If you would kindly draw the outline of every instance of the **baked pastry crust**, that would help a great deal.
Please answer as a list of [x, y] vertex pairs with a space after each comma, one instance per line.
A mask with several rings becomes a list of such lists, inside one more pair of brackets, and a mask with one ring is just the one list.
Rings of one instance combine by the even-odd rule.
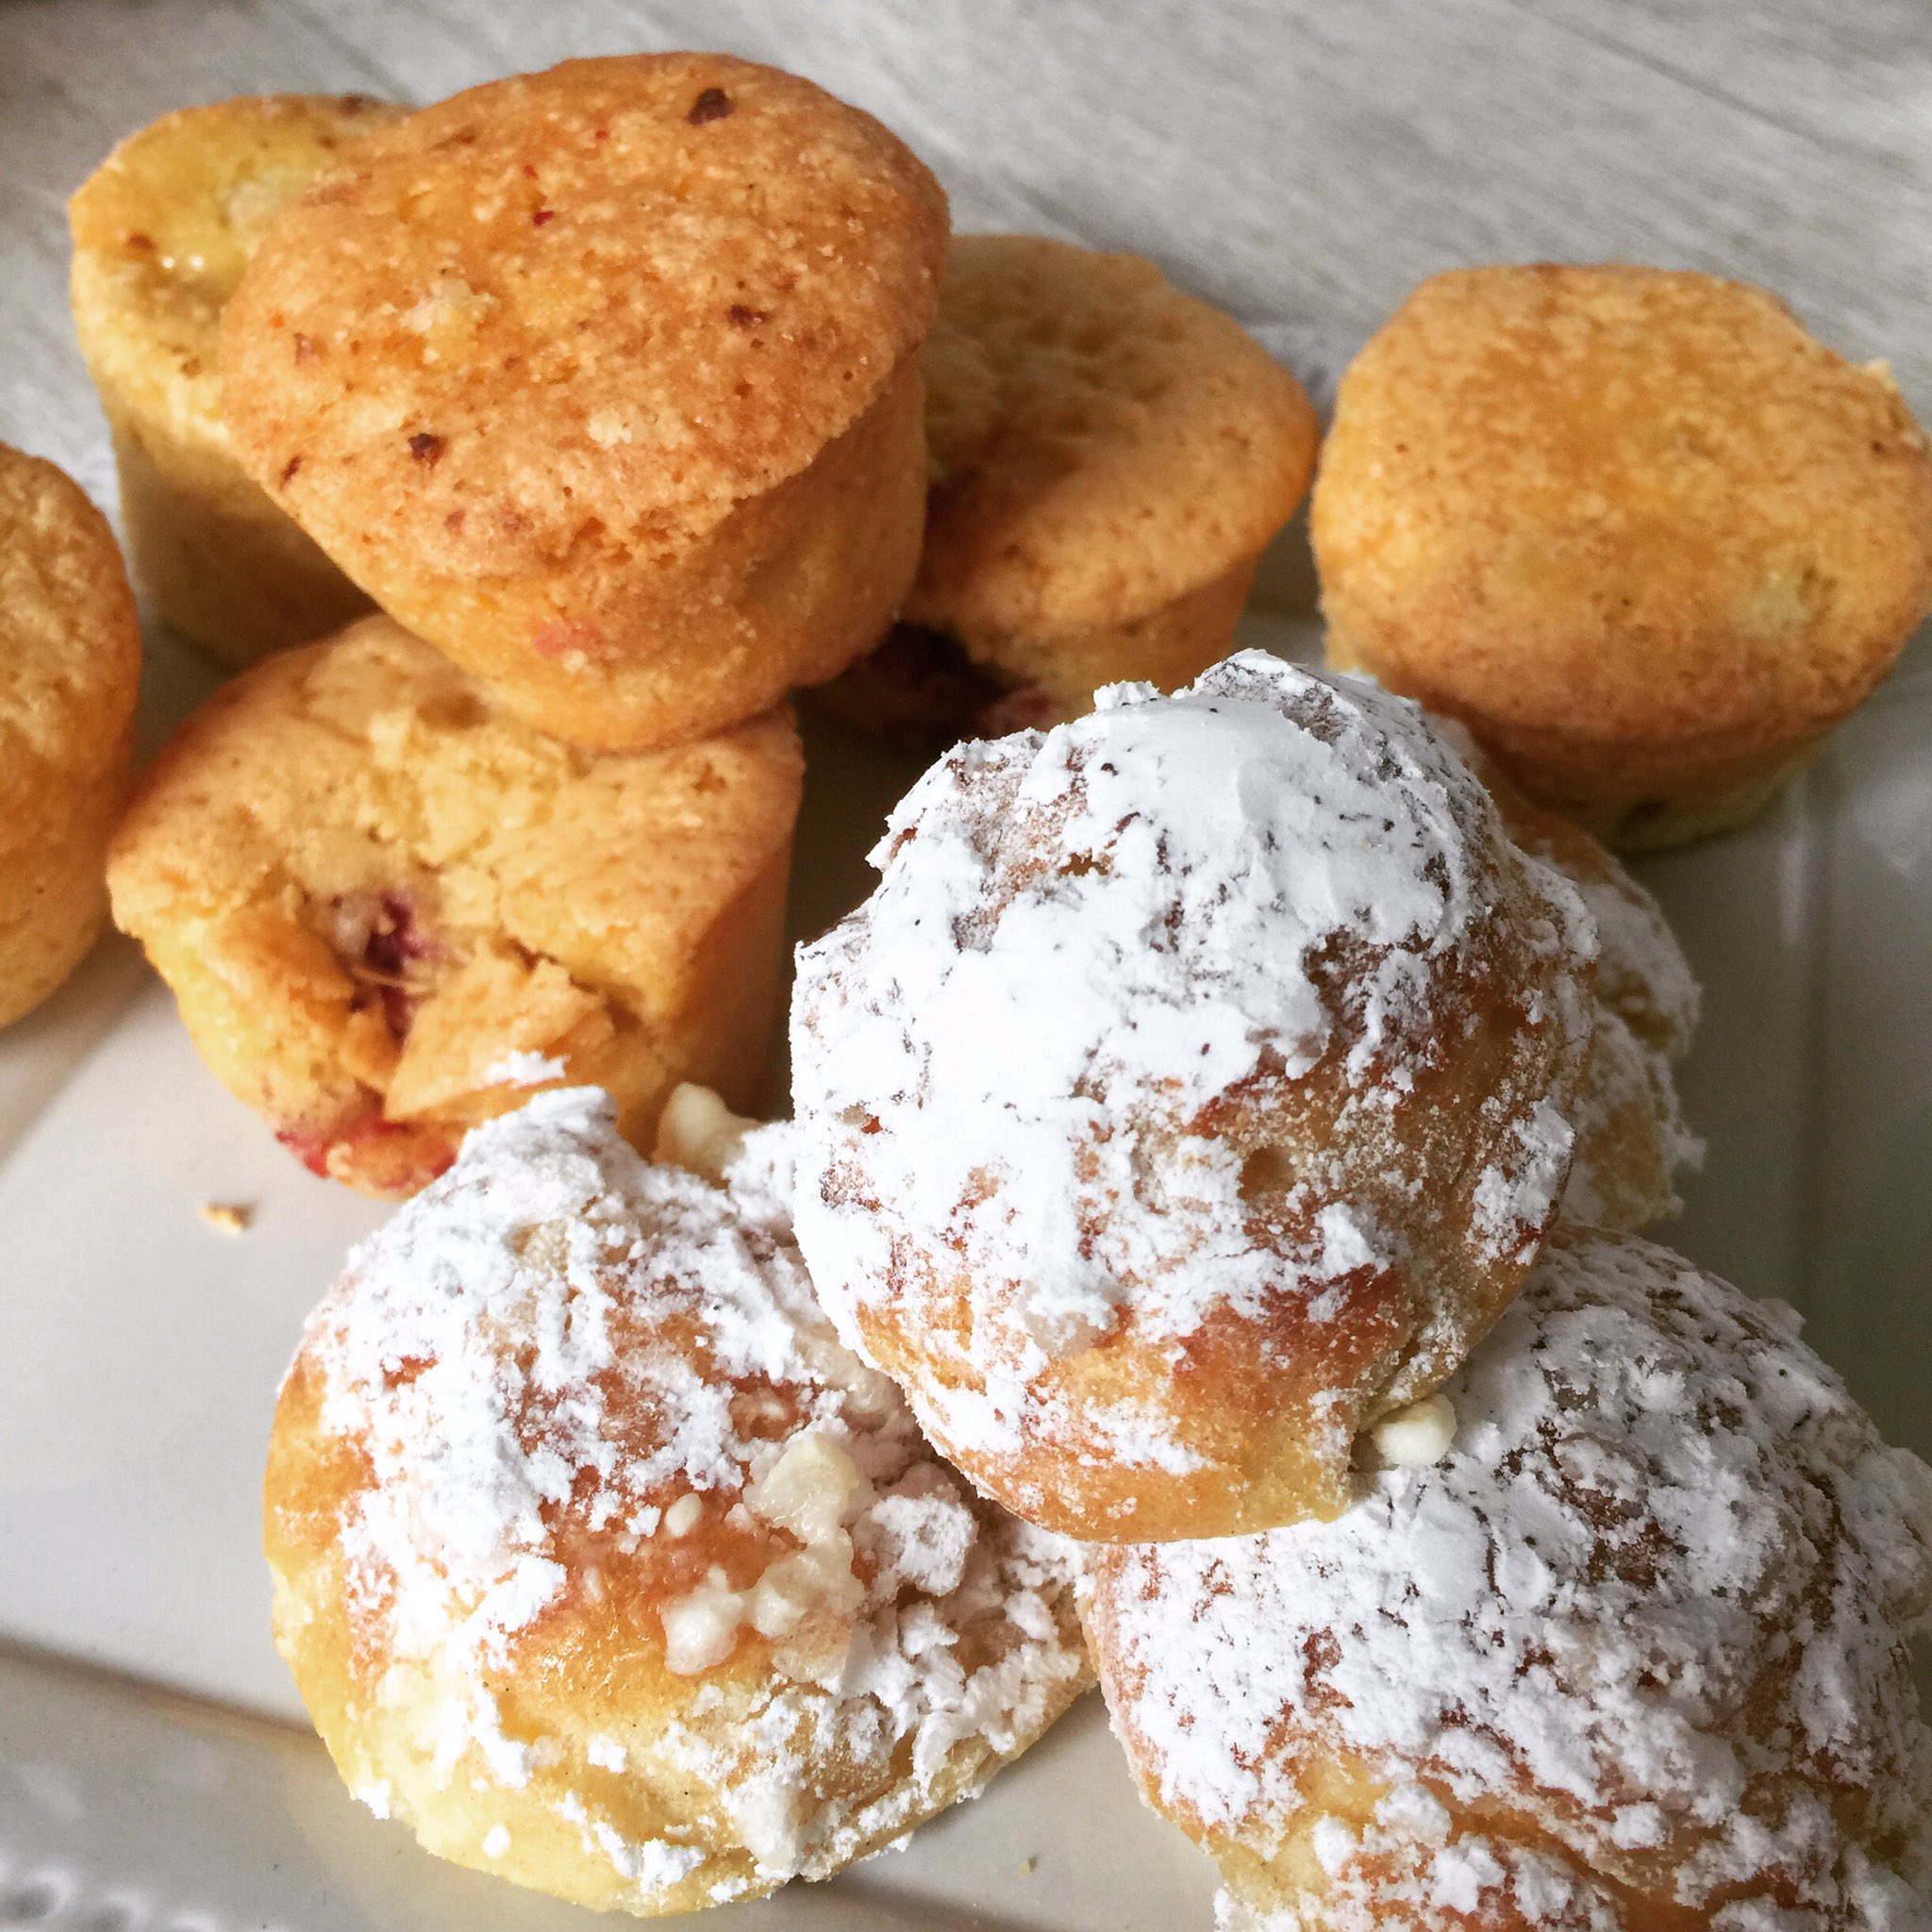
[[69, 202], [74, 248], [71, 292], [75, 329], [112, 432], [133, 569], [163, 618], [222, 663], [236, 669], [283, 646], [325, 636], [367, 608], [368, 601], [242, 470], [220, 413], [219, 316], [273, 217], [370, 131], [397, 118], [403, 110], [361, 96], [281, 94], [241, 98], [172, 112], [123, 141]]
[[54, 991], [84, 957], [106, 921], [105, 852], [132, 778], [134, 709], [140, 675], [141, 643], [133, 599], [111, 530], [76, 484], [50, 463], [0, 444], [0, 1026], [22, 1017]]
[[220, 690], [178, 732], [145, 776], [115, 842], [109, 869], [116, 922], [145, 947], [209, 1067], [313, 1169], [377, 1195], [409, 1194], [448, 1165], [466, 1130], [547, 1085], [595, 1080], [616, 1095], [623, 1129], [647, 1147], [663, 1100], [680, 1079], [702, 1080], [749, 1107], [760, 1083], [779, 1000], [783, 906], [803, 770], [794, 727], [782, 708], [710, 740], [658, 753], [594, 754], [547, 739], [510, 717], [489, 691], [392, 622], [378, 616], [322, 643], [274, 657]]
[[925, 168], [879, 124], [797, 77], [719, 55], [668, 54], [576, 61], [461, 92], [361, 144], [352, 166], [280, 218], [223, 317], [224, 409], [248, 469], [387, 610], [500, 690], [505, 702], [538, 727], [596, 746], [633, 747], [691, 738], [769, 708], [792, 685], [826, 678], [877, 639], [911, 581], [923, 512], [924, 452], [917, 352], [932, 312], [947, 228], [945, 199]]
[[619, 1140], [602, 1098], [577, 1091], [546, 1095], [475, 1135], [455, 1169], [361, 1248], [309, 1324], [277, 1406], [265, 1486], [264, 1536], [275, 1585], [275, 1639], [345, 1783], [380, 1815], [399, 1817], [438, 1855], [580, 1903], [649, 1916], [760, 1894], [793, 1876], [824, 1877], [970, 1794], [1039, 1737], [1091, 1678], [1074, 1608], [1070, 1552], [977, 1499], [926, 1447], [893, 1390], [838, 1345], [773, 1207], [782, 1150], [757, 1135], [721, 1189], [675, 1169], [647, 1167]]
[[1347, 1515], [1246, 1539], [1100, 1552], [1088, 1625], [1115, 1725], [1146, 1799], [1211, 1851], [1233, 1898], [1224, 1924], [1287, 1931], [1619, 1932], [1799, 1924], [1824, 1932], [1906, 1931], [1932, 1914], [1932, 1747], [1913, 1685], [1909, 1638], [1932, 1622], [1932, 1470], [1886, 1445], [1835, 1374], [1797, 1339], [1798, 1320], [1635, 1238], [1568, 1229], [1449, 1390], [1457, 1438], [1440, 1465], [1367, 1474]]
[[933, 489], [919, 577], [907, 605], [908, 618], [958, 638], [974, 657], [1083, 708], [1100, 684], [1142, 678], [1171, 690], [1224, 655], [1258, 554], [1290, 518], [1312, 473], [1319, 429], [1301, 386], [1228, 315], [1174, 289], [1151, 262], [1030, 235], [956, 236], [925, 358]]
[[[1081, 714], [1102, 685], [1132, 679], [1177, 689], [1226, 653], [1262, 549], [1289, 520], [1307, 486], [1319, 436], [1314, 411], [1295, 380], [1229, 316], [1174, 289], [1152, 262], [1034, 236], [984, 233], [954, 237], [924, 358], [931, 480], [924, 549], [904, 615], [911, 626], [879, 660], [864, 659], [826, 695], [847, 720], [926, 748]], [[925, 633], [952, 641], [979, 677], [944, 677], [943, 648]], [[901, 661], [911, 651], [941, 655], [939, 675]]]
[[1365, 348], [1343, 378], [1310, 509], [1332, 664], [1363, 670], [1467, 724], [1524, 789], [1621, 848], [1666, 845], [1742, 822], [1760, 808], [1884, 675], [1932, 598], [1932, 468], [1924, 440], [1882, 365], [1852, 366], [1817, 342], [1769, 293], [1701, 275], [1633, 267], [1542, 265], [1457, 271], [1426, 281]]
[[1148, 687], [1113, 687], [1088, 719], [954, 750], [908, 793], [874, 857], [882, 880], [865, 906], [799, 955], [792, 1011], [793, 1095], [800, 1133], [799, 1238], [819, 1289], [848, 1339], [902, 1384], [931, 1438], [991, 1495], [1044, 1526], [1096, 1541], [1227, 1534], [1341, 1507], [1356, 1431], [1439, 1386], [1517, 1289], [1555, 1213], [1571, 1156], [1570, 1109], [1588, 1043], [1590, 924], [1574, 892], [1507, 839], [1483, 791], [1407, 701], [1246, 652], [1167, 700]]

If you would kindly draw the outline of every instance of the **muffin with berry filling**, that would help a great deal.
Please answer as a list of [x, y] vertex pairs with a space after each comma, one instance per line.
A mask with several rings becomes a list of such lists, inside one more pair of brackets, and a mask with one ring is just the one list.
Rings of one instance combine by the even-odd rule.
[[647, 1146], [665, 1095], [689, 1077], [747, 1101], [765, 1061], [779, 981], [783, 899], [802, 771], [791, 720], [781, 710], [670, 753], [600, 756], [547, 739], [509, 718], [490, 693], [387, 618], [368, 619], [329, 641], [271, 658], [227, 686], [184, 725], [146, 778], [110, 855], [114, 919], [140, 941], [174, 991], [196, 1044], [225, 1085], [261, 1112], [307, 1165], [373, 1194], [408, 1195], [447, 1166], [468, 1127], [564, 1080], [608, 1089], [625, 1134]]

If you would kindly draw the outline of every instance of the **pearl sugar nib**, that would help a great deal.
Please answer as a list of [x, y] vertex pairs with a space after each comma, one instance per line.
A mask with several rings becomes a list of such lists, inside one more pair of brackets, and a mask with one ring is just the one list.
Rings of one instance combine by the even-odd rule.
[[[1042, 1732], [1090, 1679], [1065, 1549], [983, 1502], [928, 1449], [892, 1386], [838, 1341], [785, 1231], [784, 1128], [738, 1129], [728, 1186], [640, 1159], [619, 1137], [605, 1095], [552, 1090], [472, 1134], [455, 1166], [363, 1245], [312, 1321], [281, 1396], [266, 1487], [277, 1641], [344, 1779], [441, 1855], [586, 1905], [650, 1914], [764, 1893], [791, 1876], [825, 1876], [974, 1791]], [[688, 1093], [681, 1114], [718, 1127], [720, 1109]]]

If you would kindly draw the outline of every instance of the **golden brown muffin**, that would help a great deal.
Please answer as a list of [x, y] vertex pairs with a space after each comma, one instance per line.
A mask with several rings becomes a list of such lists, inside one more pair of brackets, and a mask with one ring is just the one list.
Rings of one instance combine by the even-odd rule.
[[383, 1196], [411, 1193], [449, 1164], [466, 1129], [556, 1082], [596, 1083], [614, 1093], [624, 1131], [647, 1147], [664, 1097], [683, 1078], [708, 1082], [742, 1106], [754, 1095], [770, 1042], [782, 965], [781, 922], [802, 766], [792, 723], [782, 708], [710, 740], [655, 754], [594, 754], [547, 739], [510, 716], [490, 692], [388, 619], [374, 617], [322, 643], [274, 657], [222, 690], [183, 726], [146, 776], [114, 844], [108, 872], [117, 924], [142, 942], [209, 1067], [313, 1170]]
[[924, 551], [901, 631], [828, 695], [852, 721], [937, 748], [974, 736], [1079, 715], [1102, 684], [1141, 678], [1170, 691], [1225, 654], [1261, 551], [1294, 511], [1313, 466], [1318, 432], [1314, 411], [1295, 380], [1229, 316], [1175, 290], [1151, 262], [1023, 234], [955, 237], [924, 358], [932, 483]]
[[1426, 281], [1356, 359], [1342, 381], [1310, 513], [1333, 664], [1364, 670], [1465, 723], [1528, 791], [1626, 849], [1666, 845], [1741, 823], [1761, 807], [1886, 673], [1932, 596], [1932, 469], [1924, 440], [1883, 366], [1853, 367], [1815, 341], [1772, 295], [1705, 275], [1641, 268], [1539, 266], [1454, 272]]
[[75, 483], [52, 464], [0, 443], [0, 1026], [27, 1013], [60, 984], [89, 949], [106, 919], [105, 853], [132, 775], [134, 709], [140, 675], [141, 644], [133, 600], [114, 539], [104, 518]]
[[112, 431], [133, 566], [162, 617], [224, 664], [240, 668], [276, 648], [324, 636], [367, 607], [367, 600], [242, 470], [220, 412], [219, 316], [273, 217], [348, 149], [402, 110], [356, 95], [255, 95], [173, 112], [125, 140], [71, 199], [72, 299], [76, 331]]
[[766, 709], [791, 686], [827, 678], [877, 639], [911, 582], [923, 516], [924, 450], [919, 360], [946, 239], [946, 202], [926, 169], [877, 123], [797, 77], [720, 56], [676, 54], [581, 60], [466, 92], [370, 139], [347, 168], [277, 221], [223, 318], [224, 407], [245, 466], [386, 609], [500, 691], [504, 703], [540, 728], [594, 746], [632, 747], [687, 740]]
[[1090, 1679], [1065, 1548], [984, 1504], [929, 1450], [892, 1388], [838, 1345], [786, 1233], [741, 1195], [673, 1168], [645, 1166], [617, 1137], [604, 1098], [579, 1090], [544, 1096], [473, 1136], [455, 1169], [361, 1248], [313, 1318], [280, 1396], [265, 1480], [265, 1543], [275, 1584], [275, 1639], [350, 1790], [442, 1857], [590, 1906], [650, 1916], [764, 1893], [792, 1876], [825, 1877], [975, 1790], [1041, 1735]]
[[903, 1386], [929, 1436], [989, 1494], [1043, 1526], [1099, 1541], [1227, 1535], [1341, 1508], [1357, 1431], [1435, 1391], [1516, 1291], [1555, 1216], [1571, 1159], [1570, 1113], [1588, 1050], [1591, 932], [1578, 895], [1508, 840], [1486, 793], [1407, 701], [1249, 651], [1172, 697], [1115, 686], [1085, 719], [955, 750], [924, 776], [889, 820], [876, 890], [852, 916], [799, 954], [791, 1019], [800, 1245], [841, 1332]]
[[1798, 1321], [1636, 1238], [1566, 1229], [1446, 1394], [1457, 1421], [1454, 1443], [1436, 1464], [1364, 1474], [1346, 1515], [1258, 1537], [1100, 1552], [1088, 1626], [1114, 1723], [1146, 1800], [1210, 1851], [1225, 1880], [1228, 1932], [1910, 1932], [1932, 1922], [1932, 1747], [1913, 1684], [1910, 1640], [1932, 1625], [1932, 1470], [1886, 1444], [1837, 1377], [1798, 1338]]

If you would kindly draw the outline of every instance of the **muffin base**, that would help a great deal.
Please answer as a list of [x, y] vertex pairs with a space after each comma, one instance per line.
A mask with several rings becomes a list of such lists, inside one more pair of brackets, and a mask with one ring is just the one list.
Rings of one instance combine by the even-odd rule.
[[1038, 687], [1073, 717], [1091, 708], [1093, 691], [1108, 683], [1143, 680], [1165, 691], [1180, 688], [1226, 655], [1260, 558], [1256, 552], [1218, 576], [1151, 611], [1116, 622], [1064, 629], [993, 633], [965, 627], [956, 631], [969, 655], [1017, 687]]
[[925, 481], [923, 391], [916, 355], [904, 358], [871, 406], [805, 470], [738, 506], [715, 527], [665, 560], [641, 556], [619, 535], [598, 531], [543, 578], [387, 581], [345, 556], [391, 615], [491, 686], [506, 708], [540, 731], [596, 749], [646, 750], [699, 738], [768, 709], [794, 687], [824, 682], [854, 661], [885, 632], [913, 579], [923, 527]]
[[133, 571], [163, 620], [221, 666], [241, 670], [278, 649], [309, 641], [339, 628], [372, 608], [369, 598], [346, 578], [309, 538], [239, 470], [229, 456], [108, 395], [104, 395], [119, 475], [123, 519]]
[[77, 803], [63, 795], [64, 824], [51, 811], [35, 817], [0, 845], [0, 1027], [9, 1024], [37, 1008], [65, 981], [94, 943], [108, 916], [104, 855], [132, 781], [132, 741], [128, 736], [114, 765], [92, 781]]
[[1452, 691], [1387, 671], [1371, 644], [1331, 616], [1326, 631], [1325, 660], [1334, 669], [1365, 674], [1462, 723], [1526, 794], [1574, 822], [1610, 848], [1630, 853], [1669, 849], [1740, 827], [1758, 816], [1792, 779], [1809, 765], [1839, 719], [1795, 732], [1713, 736], [1697, 740], [1612, 741], [1551, 727], [1530, 727], [1489, 716]]

